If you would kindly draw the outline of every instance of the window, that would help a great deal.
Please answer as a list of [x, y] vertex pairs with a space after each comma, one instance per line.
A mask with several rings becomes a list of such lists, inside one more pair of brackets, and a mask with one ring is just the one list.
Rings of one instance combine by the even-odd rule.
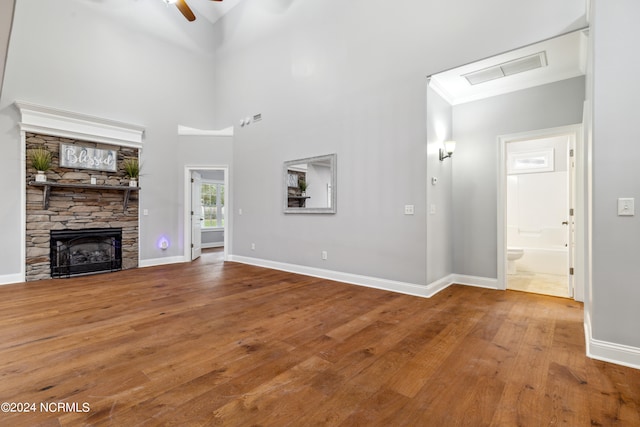
[[514, 152], [508, 154], [507, 174], [537, 173], [538, 172], [554, 172], [554, 148], [548, 148], [540, 151], [522, 152]]
[[224, 188], [224, 184], [220, 182], [210, 181], [203, 181], [201, 185], [201, 199], [204, 221], [203, 228], [220, 228], [224, 227], [224, 207], [225, 201]]

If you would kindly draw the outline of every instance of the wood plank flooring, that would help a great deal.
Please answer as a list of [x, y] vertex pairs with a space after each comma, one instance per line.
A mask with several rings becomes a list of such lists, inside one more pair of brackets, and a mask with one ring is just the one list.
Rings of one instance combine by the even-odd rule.
[[507, 426], [640, 426], [640, 371], [586, 358], [581, 304], [565, 299], [512, 291], [503, 292], [455, 285], [430, 300], [233, 263], [222, 263], [214, 252], [193, 263], [131, 270], [111, 274], [0, 286], [0, 402], [36, 404], [35, 412], [0, 412], [0, 426], [146, 426], [165, 425], [188, 426]]

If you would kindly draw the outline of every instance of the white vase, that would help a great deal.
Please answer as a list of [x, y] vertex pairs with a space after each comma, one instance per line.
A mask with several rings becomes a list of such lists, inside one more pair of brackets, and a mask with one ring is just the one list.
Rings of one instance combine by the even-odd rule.
[[35, 181], [38, 182], [45, 182], [48, 180], [44, 171], [37, 171], [37, 173], [35, 177]]
[[137, 181], [136, 179], [131, 179], [129, 182], [129, 186], [132, 187], [136, 187], [138, 186]]

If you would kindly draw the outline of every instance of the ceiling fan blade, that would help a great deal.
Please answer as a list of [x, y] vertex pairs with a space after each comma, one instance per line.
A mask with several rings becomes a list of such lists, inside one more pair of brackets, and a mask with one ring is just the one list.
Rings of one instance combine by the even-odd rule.
[[175, 4], [176, 6], [187, 20], [190, 21], [194, 21], [196, 18], [194, 14], [185, 1], [186, 0], [178, 0]]

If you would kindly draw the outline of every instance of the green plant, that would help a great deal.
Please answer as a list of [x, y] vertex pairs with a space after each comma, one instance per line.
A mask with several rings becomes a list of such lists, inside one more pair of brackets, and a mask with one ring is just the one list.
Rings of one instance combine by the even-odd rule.
[[43, 148], [38, 148], [29, 150], [29, 154], [31, 159], [31, 166], [38, 171], [47, 171], [51, 167], [52, 159], [52, 154], [47, 150]]
[[298, 182], [298, 186], [301, 192], [306, 192], [308, 185], [305, 179], [301, 177]]
[[136, 179], [139, 177], [140, 167], [138, 160], [135, 158], [129, 158], [124, 160], [123, 165], [125, 172], [126, 176], [132, 179]]

